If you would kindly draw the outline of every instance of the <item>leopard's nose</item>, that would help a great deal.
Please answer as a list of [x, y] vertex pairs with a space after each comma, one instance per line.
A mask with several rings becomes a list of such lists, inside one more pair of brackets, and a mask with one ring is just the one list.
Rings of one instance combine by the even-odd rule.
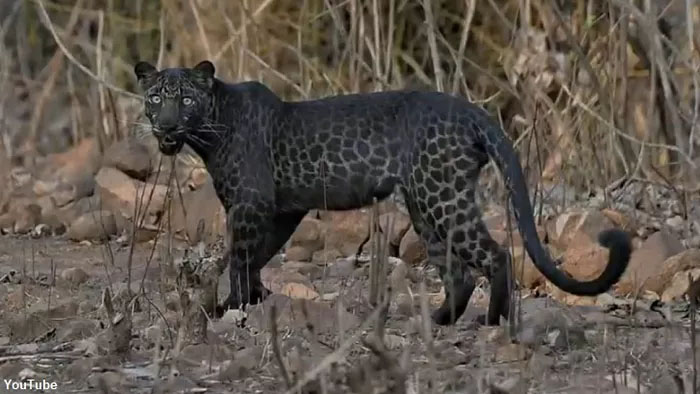
[[163, 127], [163, 131], [167, 134], [173, 133], [176, 131], [177, 127], [177, 125], [168, 125]]
[[177, 124], [173, 123], [166, 123], [160, 125], [160, 129], [162, 133], [166, 135], [175, 133], [175, 132], [177, 128]]

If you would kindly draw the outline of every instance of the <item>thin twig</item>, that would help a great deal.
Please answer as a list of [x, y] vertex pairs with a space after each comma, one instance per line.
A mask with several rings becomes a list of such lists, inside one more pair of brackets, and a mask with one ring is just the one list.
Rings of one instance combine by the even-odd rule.
[[142, 96], [122, 89], [110, 83], [99, 77], [88, 68], [78, 61], [67, 49], [65, 45], [57, 33], [51, 20], [46, 10], [42, 0], [34, 0], [37, 4], [40, 18], [42, 22], [49, 30], [58, 46], [66, 57], [66, 58], [83, 72], [95, 81], [120, 94], [143, 101]]
[[277, 317], [277, 309], [276, 305], [272, 304], [270, 312], [270, 320], [271, 342], [273, 353], [275, 360], [279, 367], [287, 388], [289, 390], [292, 385], [289, 375], [283, 360], [280, 349], [278, 336]]

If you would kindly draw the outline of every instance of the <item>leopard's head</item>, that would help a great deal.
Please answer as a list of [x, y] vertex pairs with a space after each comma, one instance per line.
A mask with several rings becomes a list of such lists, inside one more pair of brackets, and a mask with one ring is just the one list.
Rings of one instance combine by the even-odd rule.
[[165, 155], [174, 155], [179, 153], [190, 134], [202, 128], [207, 119], [212, 101], [215, 67], [211, 62], [204, 60], [192, 68], [167, 68], [159, 71], [152, 65], [146, 62], [140, 62], [135, 65], [134, 70], [139, 84], [144, 92], [145, 102], [145, 114], [152, 126], [152, 131], [158, 141], [160, 151]]

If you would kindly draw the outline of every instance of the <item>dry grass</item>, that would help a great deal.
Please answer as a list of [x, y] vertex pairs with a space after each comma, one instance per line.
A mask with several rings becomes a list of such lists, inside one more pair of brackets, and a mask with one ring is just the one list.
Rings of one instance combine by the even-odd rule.
[[[694, 128], [698, 102], [697, 8], [680, 0], [656, 2], [575, 2], [563, 8], [540, 0], [425, 1], [411, 0], [306, 0], [302, 1], [244, 0], [230, 3], [210, 0], [147, 1], [89, 0], [3, 1], [10, 12], [3, 13], [1, 49], [12, 56], [3, 57], [0, 83], [19, 94], [0, 101], [5, 150], [14, 157], [60, 148], [87, 134], [99, 134], [103, 143], [122, 136], [133, 125], [135, 113], [123, 109], [135, 88], [131, 67], [140, 58], [166, 66], [190, 66], [205, 58], [215, 60], [219, 76], [230, 81], [258, 79], [286, 98], [297, 99], [340, 93], [412, 87], [442, 90], [476, 100], [498, 117], [520, 148], [534, 180], [563, 181], [584, 189], [603, 186], [624, 175], [668, 182], [693, 179], [698, 138]], [[23, 113], [16, 102], [23, 99], [34, 104]]]

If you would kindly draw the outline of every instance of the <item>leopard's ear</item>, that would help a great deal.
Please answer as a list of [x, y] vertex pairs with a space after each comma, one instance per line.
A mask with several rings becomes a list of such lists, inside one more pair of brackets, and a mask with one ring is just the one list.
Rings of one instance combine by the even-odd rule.
[[215, 66], [208, 60], [203, 60], [194, 67], [192, 69], [196, 71], [211, 78], [213, 78], [215, 73]]
[[154, 78], [157, 73], [156, 67], [145, 61], [139, 61], [134, 67], [134, 72], [137, 78], [139, 85], [144, 89], [150, 87], [154, 81]]
[[213, 83], [215, 72], [215, 67], [212, 62], [206, 60], [202, 61], [192, 68], [198, 78], [203, 84], [209, 88], [213, 85]]

